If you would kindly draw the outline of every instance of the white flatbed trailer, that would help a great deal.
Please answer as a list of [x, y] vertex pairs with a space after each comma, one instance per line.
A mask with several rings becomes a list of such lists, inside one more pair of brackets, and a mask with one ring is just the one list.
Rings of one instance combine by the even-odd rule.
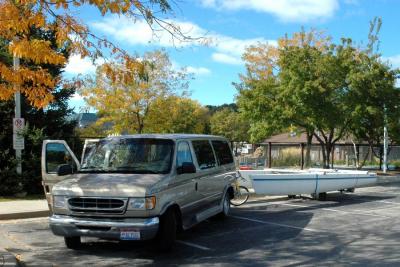
[[291, 170], [275, 169], [266, 169], [262, 170], [239, 170], [241, 176], [248, 180], [243, 185], [249, 188], [253, 188], [255, 194], [268, 195], [288, 195], [311, 194], [317, 196], [321, 193], [325, 193], [330, 191], [351, 190], [357, 187], [360, 187], [375, 184], [377, 180], [377, 174], [366, 171], [345, 170], [325, 169]]

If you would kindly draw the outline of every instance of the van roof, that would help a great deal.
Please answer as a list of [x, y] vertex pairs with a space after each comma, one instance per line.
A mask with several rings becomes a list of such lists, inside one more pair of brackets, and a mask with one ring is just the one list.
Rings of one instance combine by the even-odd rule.
[[180, 139], [198, 139], [205, 138], [210, 139], [208, 138], [228, 140], [227, 139], [227, 138], [220, 136], [213, 135], [197, 134], [137, 134], [133, 135], [128, 135], [112, 136], [104, 138], [106, 139], [112, 139], [116, 138], [120, 139], [129, 138], [145, 138], [166, 139], [171, 139], [175, 140]]

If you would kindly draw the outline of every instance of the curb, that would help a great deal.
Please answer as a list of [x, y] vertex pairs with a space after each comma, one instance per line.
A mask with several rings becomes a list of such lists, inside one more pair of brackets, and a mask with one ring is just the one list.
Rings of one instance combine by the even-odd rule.
[[[38, 211], [34, 211], [20, 212], [14, 213], [0, 214], [0, 221], [3, 220], [22, 219], [30, 218], [47, 217], [50, 215], [50, 211], [48, 210], [40, 210]], [[2, 267], [1, 264], [1, 260], [0, 263], [0, 267]]]
[[1, 248], [0, 249], [0, 267], [4, 267], [19, 266], [16, 259], [14, 255], [7, 251]]

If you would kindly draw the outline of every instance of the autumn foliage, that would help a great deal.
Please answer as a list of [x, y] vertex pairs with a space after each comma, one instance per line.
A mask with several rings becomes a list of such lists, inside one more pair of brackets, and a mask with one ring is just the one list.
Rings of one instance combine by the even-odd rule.
[[[21, 58], [21, 67], [17, 70], [0, 61], [0, 100], [9, 100], [18, 89], [24, 95], [31, 104], [38, 108], [42, 108], [53, 100], [52, 92], [59, 81], [51, 75], [46, 67], [47, 64], [61, 66], [65, 64], [67, 60], [60, 50], [67, 47], [69, 54], [78, 54], [84, 57], [88, 56], [94, 59], [103, 56], [104, 51], [116, 57], [124, 60], [129, 66], [140, 66], [136, 58], [130, 56], [124, 51], [105, 39], [95, 36], [88, 27], [71, 14], [73, 10], [84, 5], [90, 5], [96, 7], [102, 15], [109, 13], [125, 15], [134, 19], [145, 19], [149, 24], [161, 22], [153, 16], [153, 12], [166, 12], [171, 8], [166, 0], [153, 0], [149, 1], [133, 0], [122, 1], [118, 0], [37, 0], [0, 0], [0, 38], [7, 43], [10, 54]], [[38, 29], [55, 33], [55, 47], [51, 42], [39, 39], [32, 34], [33, 29]]]
[[97, 123], [100, 124], [111, 124], [112, 128], [110, 133], [141, 133], [151, 131], [165, 131], [171, 127], [148, 128], [154, 123], [149, 123], [149, 118], [152, 117], [156, 119], [164, 118], [156, 124], [167, 125], [165, 124], [172, 116], [169, 112], [175, 106], [179, 106], [173, 97], [186, 94], [188, 85], [188, 76], [186, 72], [175, 70], [166, 53], [162, 51], [146, 52], [140, 61], [139, 65], [128, 61], [110, 62], [106, 63], [98, 67], [95, 77], [87, 77], [82, 86], [80, 92], [89, 106], [97, 110], [101, 116]]

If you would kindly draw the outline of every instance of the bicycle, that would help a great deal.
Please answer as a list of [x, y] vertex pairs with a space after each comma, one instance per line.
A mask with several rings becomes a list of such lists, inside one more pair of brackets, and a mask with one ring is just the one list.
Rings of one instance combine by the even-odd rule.
[[246, 181], [246, 179], [241, 176], [240, 172], [237, 172], [237, 174], [234, 183], [234, 196], [230, 201], [230, 203], [234, 206], [238, 206], [242, 205], [247, 202], [247, 201], [249, 198], [249, 192], [248, 188], [242, 185], [240, 185], [239, 179], [243, 181]]

